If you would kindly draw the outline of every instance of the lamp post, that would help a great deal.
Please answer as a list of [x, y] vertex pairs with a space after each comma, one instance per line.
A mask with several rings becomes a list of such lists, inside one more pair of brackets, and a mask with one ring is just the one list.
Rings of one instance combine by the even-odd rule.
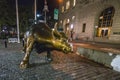
[[20, 39], [19, 28], [19, 22], [18, 9], [18, 0], [16, 0], [16, 12], [17, 24], [17, 31], [18, 43], [20, 43]]
[[97, 32], [97, 30], [98, 26], [95, 26], [94, 29], [93, 42], [94, 40], [93, 45], [95, 43], [95, 39]]
[[46, 24], [46, 14], [49, 10], [48, 11], [47, 1], [45, 0], [44, 4], [45, 2], [44, 7], [43, 11], [45, 12], [45, 16], [44, 19]]
[[35, 25], [37, 22], [36, 23], [37, 19], [37, 17], [36, 14], [37, 16], [36, 11], [37, 9], [36, 0], [34, 0], [34, 15]]

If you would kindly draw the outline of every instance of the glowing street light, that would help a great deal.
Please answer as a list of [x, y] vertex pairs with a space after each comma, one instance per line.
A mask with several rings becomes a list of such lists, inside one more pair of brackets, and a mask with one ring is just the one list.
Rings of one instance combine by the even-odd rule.
[[37, 17], [40, 17], [42, 15], [38, 14], [37, 13]]
[[59, 3], [62, 3], [64, 1], [62, 0], [58, 0]]

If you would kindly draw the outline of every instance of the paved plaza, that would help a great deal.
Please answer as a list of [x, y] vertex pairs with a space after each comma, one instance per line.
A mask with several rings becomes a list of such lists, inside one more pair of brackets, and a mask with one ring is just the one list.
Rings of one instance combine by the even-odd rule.
[[68, 54], [63, 54], [62, 52], [54, 51], [52, 53], [53, 60], [51, 63], [47, 63], [46, 60], [46, 52], [39, 54], [38, 54], [33, 50], [30, 57], [30, 67], [26, 69], [21, 69], [20, 70], [19, 65], [24, 56], [24, 53], [22, 53], [22, 44], [14, 43], [9, 43], [7, 48], [4, 47], [4, 43], [2, 42], [0, 42], [0, 80], [120, 80], [120, 73], [113, 70], [109, 68], [103, 66], [103, 65], [95, 63], [80, 56], [74, 53]]

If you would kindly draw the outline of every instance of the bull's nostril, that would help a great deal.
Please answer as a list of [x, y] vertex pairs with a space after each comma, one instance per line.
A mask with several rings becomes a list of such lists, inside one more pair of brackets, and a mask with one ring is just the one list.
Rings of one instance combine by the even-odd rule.
[[66, 53], [67, 53], [67, 49], [65, 48], [63, 48], [63, 52]]

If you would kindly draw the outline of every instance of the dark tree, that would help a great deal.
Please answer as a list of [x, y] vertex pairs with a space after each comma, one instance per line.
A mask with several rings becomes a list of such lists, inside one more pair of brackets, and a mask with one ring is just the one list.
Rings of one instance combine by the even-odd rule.
[[34, 19], [34, 13], [32, 7], [33, 6], [27, 5], [19, 5], [19, 18], [20, 32], [24, 33], [22, 32], [24, 32], [29, 28], [32, 23], [31, 21], [30, 23], [30, 19]]
[[15, 12], [15, 8], [13, 8], [9, 3], [8, 4], [9, 0], [0, 0], [0, 26], [3, 25], [15, 25], [16, 21], [15, 23], [16, 19]]

